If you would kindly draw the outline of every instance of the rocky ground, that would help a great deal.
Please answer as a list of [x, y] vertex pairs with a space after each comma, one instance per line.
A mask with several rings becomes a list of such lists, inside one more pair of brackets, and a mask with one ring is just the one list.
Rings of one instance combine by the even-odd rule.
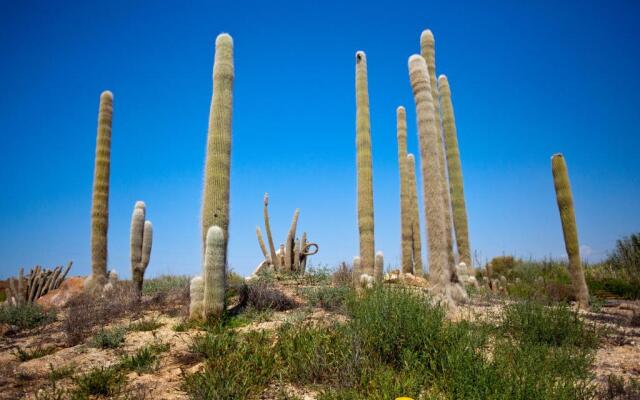
[[[126, 317], [112, 322], [109, 326], [128, 326], [136, 320], [156, 320], [160, 326], [150, 331], [127, 331], [123, 346], [115, 349], [100, 349], [93, 347], [87, 342], [68, 347], [63, 327], [64, 313], [58, 313], [57, 321], [42, 328], [16, 333], [9, 332], [0, 338], [0, 399], [37, 398], [36, 394], [40, 391], [40, 399], [51, 394], [50, 376], [52, 369], [59, 371], [67, 367], [73, 368], [75, 374], [82, 373], [96, 367], [107, 367], [114, 364], [125, 354], [130, 354], [150, 343], [169, 344], [168, 350], [160, 354], [153, 370], [142, 373], [128, 372], [127, 398], [166, 399], [180, 399], [187, 398], [180, 388], [182, 374], [202, 368], [202, 364], [194, 354], [188, 350], [193, 338], [203, 333], [195, 328], [179, 331], [185, 317], [174, 312], [165, 313], [161, 310], [144, 310], [133, 317]], [[601, 346], [596, 355], [594, 373], [598, 382], [604, 382], [609, 374], [632, 378], [640, 378], [640, 327], [631, 323], [633, 312], [640, 308], [640, 302], [611, 301], [596, 311], [583, 314], [584, 318], [605, 329]], [[330, 321], [345, 317], [322, 309], [306, 306], [302, 297], [298, 296], [300, 287], [298, 283], [279, 282], [275, 284], [280, 290], [300, 303], [300, 307], [287, 311], [266, 313], [256, 320], [246, 325], [235, 328], [240, 331], [255, 330], [273, 330], [288, 320]], [[499, 311], [502, 301], [494, 297], [474, 296], [468, 304], [459, 308], [452, 318], [490, 318]], [[18, 348], [34, 349], [39, 347], [50, 349], [51, 354], [20, 363], [16, 352]], [[303, 388], [289, 387], [285, 390], [305, 399], [315, 399], [315, 392]], [[58, 388], [71, 387], [72, 378], [61, 378], [57, 384]], [[269, 393], [265, 393], [263, 398], [270, 398]]]

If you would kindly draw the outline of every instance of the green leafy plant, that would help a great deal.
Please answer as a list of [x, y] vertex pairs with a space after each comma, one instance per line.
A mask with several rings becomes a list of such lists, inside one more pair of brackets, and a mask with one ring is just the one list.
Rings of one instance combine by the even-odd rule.
[[56, 316], [54, 311], [46, 311], [37, 304], [26, 303], [19, 305], [4, 305], [0, 306], [0, 323], [3, 323], [16, 326], [21, 329], [30, 329], [46, 325], [56, 320]]
[[15, 350], [15, 354], [18, 360], [22, 362], [43, 357], [44, 356], [54, 353], [58, 349], [54, 346], [45, 347], [39, 346], [29, 349], [18, 346]]
[[107, 329], [101, 328], [90, 341], [90, 345], [94, 347], [105, 349], [114, 349], [119, 347], [123, 344], [126, 333], [126, 329], [122, 327], [114, 327], [116, 328]]

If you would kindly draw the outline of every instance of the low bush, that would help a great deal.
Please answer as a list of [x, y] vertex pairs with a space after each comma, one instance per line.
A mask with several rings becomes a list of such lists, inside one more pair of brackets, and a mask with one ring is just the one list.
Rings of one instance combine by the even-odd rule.
[[574, 346], [582, 348], [593, 349], [597, 347], [599, 339], [595, 326], [586, 324], [579, 316], [577, 312], [564, 305], [547, 306], [530, 301], [526, 301], [505, 306], [499, 328], [503, 333], [513, 337], [522, 343], [527, 343], [560, 347], [561, 346]]
[[20, 329], [32, 329], [41, 326], [43, 326], [55, 321], [56, 317], [55, 312], [51, 311], [46, 311], [37, 304], [27, 303], [20, 305], [4, 305], [0, 306], [0, 323], [3, 323], [16, 326]]
[[224, 399], [251, 398], [262, 394], [269, 387], [286, 383], [310, 385], [318, 389], [318, 399], [392, 399], [403, 396], [414, 398], [515, 399], [591, 399], [594, 395], [590, 369], [592, 365], [595, 339], [589, 327], [574, 319], [575, 315], [568, 309], [518, 305], [506, 310], [499, 328], [479, 323], [448, 321], [445, 312], [420, 293], [404, 289], [377, 287], [345, 302], [345, 311], [350, 318], [343, 324], [309, 324], [304, 321], [283, 324], [275, 334], [254, 331], [240, 335], [227, 329], [211, 332], [195, 341], [191, 350], [205, 359], [204, 371], [185, 375], [183, 389], [194, 399]]
[[15, 354], [17, 359], [22, 362], [43, 357], [44, 356], [54, 353], [58, 349], [54, 346], [45, 347], [39, 346], [29, 349], [18, 346], [15, 350]]
[[94, 336], [90, 341], [90, 345], [97, 348], [106, 349], [114, 349], [120, 347], [124, 342], [126, 331], [123, 327], [114, 327], [116, 328], [107, 329], [101, 328]]
[[275, 360], [274, 353], [271, 347], [273, 339], [270, 334], [263, 332], [253, 332], [240, 336], [228, 331], [219, 334], [210, 333], [196, 340], [192, 347], [192, 351], [205, 357], [204, 371], [185, 375], [182, 387], [192, 399], [242, 399], [247, 398], [261, 390], [273, 379], [275, 372]]
[[128, 325], [127, 330], [132, 331], [152, 331], [164, 325], [156, 319], [149, 319], [145, 318], [131, 323]]
[[144, 280], [143, 287], [143, 295], [148, 295], [152, 296], [160, 293], [164, 293], [174, 291], [180, 291], [186, 288], [188, 289], [190, 284], [190, 280], [189, 276], [183, 275], [162, 275], [155, 278]]
[[139, 349], [132, 355], [126, 355], [122, 357], [118, 365], [119, 368], [129, 371], [134, 371], [140, 374], [151, 371], [157, 368], [159, 360], [159, 354], [160, 354], [169, 350], [169, 344], [154, 343], [153, 344], [147, 345]]
[[272, 287], [273, 286], [263, 280], [259, 280], [248, 285], [247, 296], [247, 305], [257, 311], [269, 310], [280, 311], [284, 311], [292, 309], [299, 305], [292, 299], [280, 291]]
[[631, 378], [632, 379], [627, 379], [613, 375], [608, 375], [606, 382], [599, 394], [599, 398], [603, 400], [636, 400], [640, 399], [640, 380]]
[[110, 367], [96, 367], [81, 375], [74, 378], [74, 381], [77, 387], [73, 392], [72, 399], [87, 399], [91, 396], [101, 396], [109, 398], [122, 393], [125, 388], [126, 380], [126, 375], [124, 371], [118, 368]]
[[306, 288], [301, 292], [309, 305], [322, 308], [329, 311], [335, 311], [342, 310], [346, 306], [347, 302], [353, 295], [353, 290], [346, 286], [320, 286], [313, 288]]

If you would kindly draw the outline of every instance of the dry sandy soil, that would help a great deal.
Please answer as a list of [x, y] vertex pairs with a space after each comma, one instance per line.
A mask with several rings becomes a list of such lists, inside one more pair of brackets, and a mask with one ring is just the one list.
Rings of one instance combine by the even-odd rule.
[[[162, 325], [153, 331], [145, 332], [128, 332], [123, 347], [112, 350], [96, 349], [85, 343], [66, 348], [64, 334], [62, 330], [62, 315], [58, 315], [58, 321], [43, 328], [0, 338], [0, 399], [34, 398], [37, 391], [47, 386], [51, 366], [58, 368], [73, 365], [79, 373], [98, 366], [108, 366], [116, 363], [122, 354], [131, 354], [148, 343], [157, 342], [170, 344], [169, 350], [161, 354], [157, 369], [153, 372], [140, 374], [133, 372], [128, 375], [130, 398], [163, 399], [187, 399], [186, 395], [180, 389], [182, 371], [195, 371], [203, 366], [188, 349], [194, 337], [203, 333], [195, 329], [177, 333], [173, 328], [184, 319], [180, 316], [170, 316], [158, 311], [143, 312], [143, 318], [156, 318]], [[640, 328], [628, 326], [633, 307], [640, 308], [640, 302], [624, 302], [613, 302], [598, 312], [585, 313], [583, 317], [609, 329], [596, 356], [594, 372], [598, 381], [603, 382], [609, 374], [635, 378], [640, 378]], [[243, 331], [258, 329], [275, 329], [286, 320], [299, 319], [326, 321], [344, 317], [329, 313], [319, 308], [302, 307], [289, 311], [272, 313], [267, 320], [236, 328]], [[460, 307], [454, 318], [474, 318], [490, 316], [500, 310], [500, 301], [474, 298], [470, 304]], [[55, 346], [56, 351], [41, 358], [20, 362], [15, 355], [15, 350], [18, 346], [28, 348]], [[287, 387], [286, 390], [306, 399], [315, 399], [315, 392], [303, 388]], [[297, 296], [294, 288], [285, 284], [277, 284], [281, 290], [302, 303], [303, 299]], [[128, 325], [132, 319], [122, 319], [110, 325]], [[268, 399], [275, 388], [271, 388], [262, 398]], [[68, 378], [61, 381], [62, 386], [72, 384]]]

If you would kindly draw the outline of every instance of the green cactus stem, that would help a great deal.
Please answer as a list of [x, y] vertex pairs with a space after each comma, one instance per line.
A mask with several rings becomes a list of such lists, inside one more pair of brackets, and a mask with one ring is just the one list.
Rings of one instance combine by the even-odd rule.
[[453, 219], [456, 241], [460, 261], [465, 263], [469, 269], [472, 269], [472, 263], [469, 238], [467, 213], [464, 193], [462, 172], [453, 104], [452, 103], [450, 86], [447, 77], [441, 74], [438, 80], [444, 132], [449, 178], [449, 185]]
[[233, 41], [230, 35], [223, 33], [216, 38], [216, 46], [213, 71], [213, 85], [214, 89], [210, 111], [205, 168], [202, 210], [202, 234], [203, 248], [210, 227], [216, 225], [222, 229], [224, 241], [224, 258], [226, 262], [226, 252], [228, 239], [230, 172], [232, 105], [234, 73], [233, 54]]
[[225, 310], [226, 265], [225, 262], [225, 242], [224, 231], [219, 227], [215, 225], [210, 227], [207, 236], [204, 261], [204, 288], [203, 311], [203, 316], [205, 320], [218, 319], [222, 316]]
[[403, 273], [413, 273], [412, 248], [412, 242], [410, 210], [409, 181], [407, 166], [407, 134], [406, 113], [405, 108], [401, 106], [396, 109], [397, 125], [398, 157], [400, 176], [400, 194], [401, 216], [401, 265]]
[[285, 246], [285, 262], [284, 266], [286, 271], [293, 271], [294, 253], [295, 237], [300, 210], [296, 209], [293, 216], [291, 224], [286, 241]]
[[435, 291], [442, 291], [446, 288], [449, 278], [449, 260], [447, 248], [447, 232], [444, 209], [443, 193], [441, 189], [441, 178], [438, 147], [438, 129], [435, 118], [435, 111], [430, 84], [429, 72], [424, 58], [419, 55], [412, 55], [409, 59], [409, 74], [415, 102], [418, 126], [423, 182], [423, 192], [426, 218], [427, 222], [427, 236], [430, 276]]
[[268, 193], [264, 193], [264, 207], [263, 211], [265, 227], [265, 232], [267, 236], [271, 256], [271, 260], [275, 270], [279, 270], [281, 267], [280, 259], [277, 255], [270, 227], [270, 222], [268, 212], [268, 206], [269, 200]]
[[552, 172], [556, 194], [556, 198], [561, 220], [566, 250], [569, 258], [569, 270], [576, 297], [580, 308], [584, 309], [588, 309], [589, 305], [589, 294], [585, 279], [580, 257], [580, 253], [574, 206], [573, 198], [566, 163], [563, 155], [558, 153], [552, 156]]
[[153, 238], [153, 230], [152, 223], [146, 220], [146, 206], [143, 201], [136, 202], [132, 216], [130, 236], [131, 257], [132, 281], [139, 297], [142, 293], [145, 271], [149, 264]]
[[92, 216], [91, 221], [92, 227], [91, 238], [92, 272], [91, 276], [86, 282], [87, 288], [91, 290], [97, 287], [102, 287], [107, 281], [107, 254], [108, 212], [109, 194], [111, 141], [113, 106], [113, 94], [109, 91], [104, 91], [100, 97], [96, 146], [92, 204]]
[[447, 246], [447, 253], [449, 268], [452, 269], [455, 265], [455, 258], [453, 250], [453, 229], [451, 217], [451, 204], [447, 176], [447, 162], [445, 158], [445, 154], [440, 111], [438, 90], [435, 66], [435, 39], [430, 29], [423, 31], [420, 38], [421, 54], [427, 64], [429, 75], [430, 85], [434, 107], [435, 123], [438, 130], [437, 139], [437, 147], [440, 178], [440, 185], [442, 193], [445, 223]]
[[367, 75], [367, 64], [365, 52], [359, 51], [356, 54], [356, 139], [357, 155], [358, 219], [360, 242], [361, 272], [373, 275], [375, 246], [374, 239], [374, 218], [373, 197], [372, 158], [370, 124], [370, 114]]
[[413, 154], [407, 154], [407, 162], [408, 178], [409, 182], [408, 187], [410, 203], [410, 210], [409, 215], [411, 223], [411, 237], [413, 272], [416, 276], [422, 277], [424, 275], [422, 259], [422, 246], [420, 230], [420, 218], [418, 204], [418, 198], [417, 191], [415, 158]]
[[263, 255], [268, 262], [271, 263], [271, 258], [266, 248], [260, 228], [256, 225], [256, 233], [260, 248], [263, 254]]

